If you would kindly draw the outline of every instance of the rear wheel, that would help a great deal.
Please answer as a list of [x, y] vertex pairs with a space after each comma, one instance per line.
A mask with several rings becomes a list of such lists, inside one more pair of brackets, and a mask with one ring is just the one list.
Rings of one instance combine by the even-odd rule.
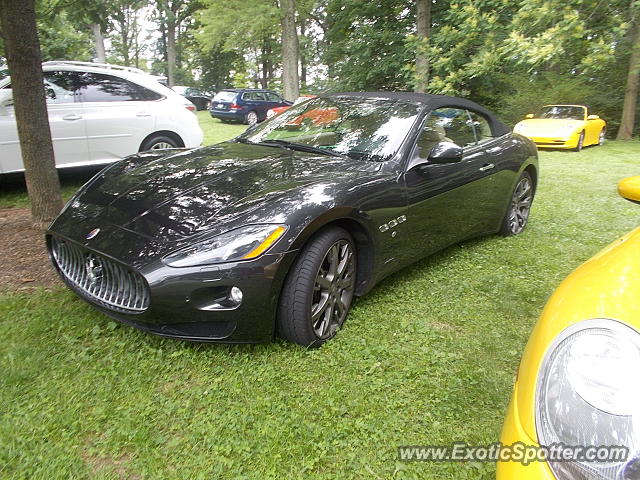
[[356, 269], [356, 249], [351, 235], [340, 227], [329, 227], [315, 235], [303, 249], [288, 275], [282, 290], [278, 312], [277, 322], [278, 334], [285, 339], [306, 347], [318, 347], [334, 336], [342, 325], [350, 309], [355, 291]]
[[517, 235], [523, 231], [527, 224], [534, 194], [534, 188], [532, 178], [528, 172], [523, 172], [519, 179], [513, 192], [508, 211], [504, 217], [500, 233], [505, 236]]
[[583, 130], [580, 134], [577, 145], [576, 146], [574, 150], [574, 151], [579, 152], [582, 150], [584, 143], [585, 134]]
[[253, 111], [251, 111], [246, 114], [245, 121], [248, 125], [252, 126], [258, 123], [258, 117], [257, 112]]
[[159, 150], [179, 147], [178, 142], [174, 138], [164, 135], [154, 135], [143, 142], [140, 148], [140, 151]]

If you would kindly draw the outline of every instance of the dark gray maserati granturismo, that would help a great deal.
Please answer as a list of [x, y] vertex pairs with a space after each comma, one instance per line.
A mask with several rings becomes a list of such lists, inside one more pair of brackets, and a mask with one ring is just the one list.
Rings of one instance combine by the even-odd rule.
[[73, 197], [47, 231], [46, 240], [53, 266], [71, 289], [98, 310], [122, 322], [161, 336], [204, 342], [266, 342], [276, 335], [305, 346], [319, 346], [334, 336], [346, 318], [355, 296], [362, 296], [386, 275], [461, 240], [488, 234], [518, 235], [526, 226], [538, 178], [537, 151], [532, 141], [513, 133], [490, 112], [471, 101], [453, 97], [407, 93], [344, 93], [324, 95], [293, 107], [232, 140], [208, 147], [141, 153], [121, 160], [96, 175]]

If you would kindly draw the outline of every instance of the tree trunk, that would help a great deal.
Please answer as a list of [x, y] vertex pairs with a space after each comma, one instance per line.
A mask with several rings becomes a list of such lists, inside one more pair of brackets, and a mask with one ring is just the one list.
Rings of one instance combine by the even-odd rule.
[[102, 33], [100, 24], [92, 24], [91, 27], [93, 33], [95, 53], [95, 57], [98, 63], [106, 63], [106, 56], [105, 51], [104, 38]]
[[268, 39], [266, 36], [263, 40], [263, 43], [261, 51], [261, 62], [262, 66], [261, 71], [261, 79], [260, 77], [261, 88], [268, 89], [268, 80], [269, 60], [269, 56]]
[[175, 18], [169, 13], [167, 20], [167, 85], [172, 88], [175, 84], [175, 78], [174, 80], [176, 61], [176, 43], [175, 45], [176, 37], [176, 25]]
[[123, 23], [121, 34], [122, 47], [122, 51], [121, 51], [123, 59], [123, 64], [126, 66], [130, 66], [130, 59], [129, 55], [130, 51], [129, 36], [129, 28], [127, 23], [128, 21], [125, 17], [125, 23]]
[[298, 73], [299, 57], [299, 48], [295, 18], [296, 6], [295, 0], [281, 0], [282, 46], [283, 84], [283, 94], [285, 99], [293, 102], [299, 97], [299, 77]]
[[616, 140], [631, 140], [633, 136], [635, 121], [635, 116], [640, 75], [640, 29], [637, 20], [633, 22], [632, 47], [629, 63], [629, 67], [621, 120], [620, 127], [617, 134]]
[[417, 36], [419, 44], [416, 56], [416, 61], [415, 65], [416, 69], [415, 92], [427, 92], [429, 77], [429, 59], [425, 52], [420, 49], [425, 48], [429, 38], [431, 21], [431, 0], [417, 0], [417, 16], [416, 20], [417, 32]]
[[32, 219], [40, 226], [44, 226], [58, 214], [62, 206], [59, 178], [56, 170], [44, 90], [40, 47], [37, 32], [34, 0], [0, 0], [0, 25], [4, 36], [7, 62], [11, 77], [11, 85], [13, 92], [14, 109], [25, 171], [25, 178], [31, 205]]
[[[303, 48], [300, 49], [300, 85], [304, 88], [306, 88], [307, 80], [307, 64], [305, 52], [306, 42], [303, 43]], [[305, 39], [306, 31], [306, 23], [304, 20], [300, 22], [300, 34], [303, 39]]]

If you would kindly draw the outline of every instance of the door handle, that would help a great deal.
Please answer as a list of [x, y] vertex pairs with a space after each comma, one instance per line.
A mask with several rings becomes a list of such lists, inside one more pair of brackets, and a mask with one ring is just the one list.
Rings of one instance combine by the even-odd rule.
[[135, 116], [143, 118], [145, 117], [149, 117], [152, 115], [148, 112], [142, 111], [135, 114], [137, 115]]
[[82, 116], [78, 114], [69, 114], [62, 117], [62, 119], [66, 121], [74, 121], [82, 119]]
[[493, 169], [495, 166], [495, 164], [491, 163], [489, 164], [487, 164], [480, 168], [479, 167], [479, 171], [484, 172]]

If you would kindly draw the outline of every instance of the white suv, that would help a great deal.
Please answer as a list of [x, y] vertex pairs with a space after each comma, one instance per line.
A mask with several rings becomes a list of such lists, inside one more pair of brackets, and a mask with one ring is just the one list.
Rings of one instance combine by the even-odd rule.
[[[203, 134], [195, 114], [195, 106], [179, 94], [159, 83], [156, 78], [137, 69], [112, 65], [83, 62], [58, 61], [43, 63], [47, 105], [57, 168], [107, 164], [140, 151], [179, 147], [196, 147], [202, 144]], [[21, 155], [11, 93], [10, 77], [0, 81], [0, 174], [24, 170]]]

